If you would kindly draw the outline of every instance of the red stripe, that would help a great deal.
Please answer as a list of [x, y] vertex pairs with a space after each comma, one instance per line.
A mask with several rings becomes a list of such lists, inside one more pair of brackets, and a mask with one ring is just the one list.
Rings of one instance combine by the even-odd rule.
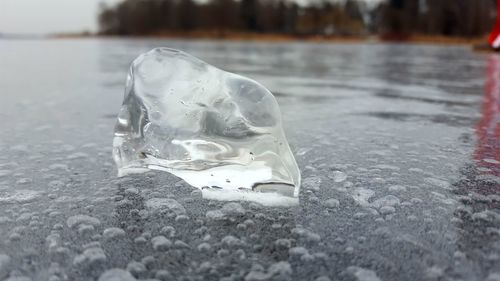
[[500, 0], [498, 0], [498, 9], [497, 20], [494, 28], [491, 34], [490, 33], [489, 42], [491, 46], [493, 43], [500, 34]]
[[487, 76], [485, 88], [485, 93], [483, 97], [482, 114], [481, 120], [477, 123], [476, 128], [477, 142], [474, 156], [477, 162], [478, 167], [486, 168], [490, 171], [483, 171], [482, 174], [491, 174], [496, 176], [500, 176], [500, 167], [496, 164], [483, 161], [486, 159], [495, 159], [496, 161], [500, 161], [500, 147], [499, 143], [500, 137], [500, 56], [493, 55], [489, 57], [487, 71]]

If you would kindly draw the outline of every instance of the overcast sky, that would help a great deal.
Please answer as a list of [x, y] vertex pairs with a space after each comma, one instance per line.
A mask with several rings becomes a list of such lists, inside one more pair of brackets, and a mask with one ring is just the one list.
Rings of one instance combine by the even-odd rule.
[[[77, 32], [85, 30], [96, 31], [97, 27], [96, 19], [99, 3], [103, 2], [109, 4], [114, 4], [122, 0], [0, 0], [0, 33], [35, 34], [43, 34], [63, 32]], [[369, 2], [375, 2], [380, 0], [366, 0]], [[307, 2], [307, 0], [299, 0], [299, 2]]]
[[102, 2], [113, 4], [121, 0], [0, 0], [0, 33], [42, 34], [60, 32], [71, 32], [87, 30], [96, 31], [96, 19], [99, 3]]

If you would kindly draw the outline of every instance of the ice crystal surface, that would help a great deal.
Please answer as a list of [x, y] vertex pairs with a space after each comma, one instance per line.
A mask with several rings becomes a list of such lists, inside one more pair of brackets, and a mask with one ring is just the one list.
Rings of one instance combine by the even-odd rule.
[[183, 179], [191, 185], [201, 189], [205, 197], [215, 199], [244, 199], [271, 204], [277, 200], [295, 202], [300, 186], [300, 173], [283, 131], [279, 107], [271, 92], [258, 83], [246, 77], [223, 71], [184, 52], [166, 48], [157, 48], [140, 56], [132, 63], [127, 80], [124, 101], [115, 127], [113, 156], [121, 175], [153, 169], [167, 171]]

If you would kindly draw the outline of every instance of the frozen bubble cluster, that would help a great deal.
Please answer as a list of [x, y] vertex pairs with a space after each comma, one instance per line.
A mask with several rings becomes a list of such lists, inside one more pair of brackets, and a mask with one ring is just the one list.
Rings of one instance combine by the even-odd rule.
[[181, 51], [165, 48], [157, 48], [138, 57], [132, 64], [127, 80], [125, 96], [115, 129], [113, 156], [121, 175], [153, 169], [167, 171], [183, 179], [192, 186], [202, 189], [205, 198], [229, 200], [239, 199], [257, 201], [263, 204], [283, 204], [296, 203], [300, 185], [300, 173], [283, 131], [279, 107], [271, 92], [257, 82], [241, 76], [223, 71]]

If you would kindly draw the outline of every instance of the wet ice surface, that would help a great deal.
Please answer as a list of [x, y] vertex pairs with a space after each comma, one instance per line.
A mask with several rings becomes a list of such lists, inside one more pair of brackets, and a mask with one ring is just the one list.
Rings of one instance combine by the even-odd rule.
[[[2, 98], [0, 112], [0, 279], [19, 280], [362, 280], [498, 280], [500, 272], [498, 147], [494, 129], [497, 121], [494, 108], [497, 88], [490, 83], [500, 68], [497, 57], [472, 53], [466, 48], [394, 45], [343, 45], [223, 43], [171, 41], [116, 40], [96, 41], [3, 41], [0, 47], [0, 84]], [[299, 208], [271, 208], [248, 202], [219, 202], [202, 199], [200, 192], [174, 176], [159, 171], [117, 179], [111, 155], [112, 130], [122, 97], [123, 77], [130, 61], [140, 53], [161, 45], [182, 49], [226, 70], [241, 73], [259, 81], [277, 94], [288, 138], [303, 174]]]

